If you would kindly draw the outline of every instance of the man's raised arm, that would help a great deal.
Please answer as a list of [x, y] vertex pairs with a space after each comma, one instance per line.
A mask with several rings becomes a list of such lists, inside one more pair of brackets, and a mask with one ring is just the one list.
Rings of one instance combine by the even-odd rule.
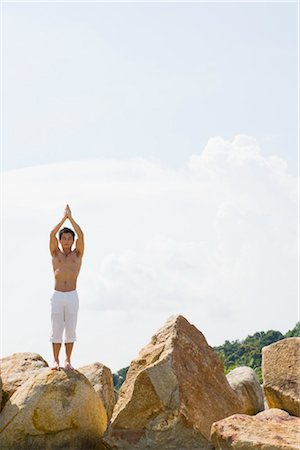
[[50, 251], [52, 256], [56, 255], [57, 251], [59, 251], [58, 242], [56, 235], [60, 228], [67, 218], [67, 215], [65, 214], [62, 220], [51, 230], [50, 235]]
[[76, 252], [81, 253], [79, 254], [83, 255], [84, 249], [84, 235], [82, 230], [78, 224], [75, 221], [72, 216], [71, 211], [68, 204], [67, 204], [66, 211], [67, 216], [74, 228], [74, 229], [78, 236], [78, 238], [76, 242]]
[[60, 228], [67, 218], [67, 215], [65, 214], [62, 220], [54, 227], [50, 233], [50, 235], [54, 235], [55, 236], [59, 230]]

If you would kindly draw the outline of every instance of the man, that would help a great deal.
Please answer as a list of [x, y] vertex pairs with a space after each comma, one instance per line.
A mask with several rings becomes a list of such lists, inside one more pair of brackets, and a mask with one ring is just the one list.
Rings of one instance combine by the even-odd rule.
[[[55, 280], [54, 292], [50, 299], [51, 303], [51, 323], [52, 327], [50, 340], [53, 348], [54, 362], [51, 369], [56, 370], [60, 370], [59, 359], [59, 354], [62, 342], [63, 329], [65, 328], [65, 344], [66, 358], [64, 368], [67, 370], [75, 370], [71, 364], [71, 357], [74, 341], [76, 341], [76, 333], [77, 315], [79, 307], [79, 300], [76, 288], [76, 284], [81, 265], [84, 248], [84, 236], [82, 231], [78, 224], [73, 219], [69, 205], [66, 205], [64, 216], [60, 223], [50, 232], [50, 249]], [[63, 250], [59, 248], [56, 234], [66, 219], [69, 219], [75, 230], [78, 236], [76, 243], [76, 248], [72, 251], [75, 235], [74, 231], [66, 227], [60, 230], [59, 235], [59, 242]]]

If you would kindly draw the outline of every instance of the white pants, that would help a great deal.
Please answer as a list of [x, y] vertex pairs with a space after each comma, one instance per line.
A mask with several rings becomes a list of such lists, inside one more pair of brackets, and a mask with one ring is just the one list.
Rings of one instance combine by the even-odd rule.
[[65, 292], [54, 290], [54, 292], [50, 299], [51, 303], [51, 323], [52, 327], [51, 331], [50, 342], [58, 343], [62, 343], [63, 331], [65, 327], [65, 343], [68, 343], [76, 341], [76, 331], [77, 317], [79, 306], [79, 300], [77, 290], [74, 290]]

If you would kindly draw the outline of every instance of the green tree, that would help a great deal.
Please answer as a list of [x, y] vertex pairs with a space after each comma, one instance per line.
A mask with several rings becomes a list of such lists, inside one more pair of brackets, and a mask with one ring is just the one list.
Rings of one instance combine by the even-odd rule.
[[286, 338], [293, 337], [300, 337], [300, 321], [298, 321], [293, 329], [288, 331], [285, 335]]

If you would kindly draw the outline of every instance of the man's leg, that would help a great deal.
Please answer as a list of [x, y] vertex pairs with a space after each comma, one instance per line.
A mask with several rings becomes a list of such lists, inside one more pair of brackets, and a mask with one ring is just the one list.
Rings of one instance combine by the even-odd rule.
[[66, 355], [66, 361], [70, 362], [71, 355], [73, 347], [74, 342], [72, 342], [67, 343], [66, 341], [65, 345]]
[[53, 353], [54, 357], [54, 361], [51, 369], [59, 370], [59, 354], [61, 346], [62, 341], [62, 337], [64, 325], [64, 316], [63, 305], [61, 295], [56, 291], [51, 298], [51, 323], [52, 327], [50, 340], [52, 343]]
[[61, 343], [55, 343], [53, 342], [52, 344], [53, 348], [54, 362], [53, 366], [50, 368], [55, 369], [59, 369], [59, 354], [61, 346]]
[[71, 363], [71, 356], [73, 345], [76, 340], [76, 332], [77, 318], [79, 306], [79, 300], [78, 296], [77, 291], [73, 291], [68, 296], [66, 304], [65, 315], [65, 343], [66, 355], [65, 368], [68, 370], [72, 370], [74, 369]]

